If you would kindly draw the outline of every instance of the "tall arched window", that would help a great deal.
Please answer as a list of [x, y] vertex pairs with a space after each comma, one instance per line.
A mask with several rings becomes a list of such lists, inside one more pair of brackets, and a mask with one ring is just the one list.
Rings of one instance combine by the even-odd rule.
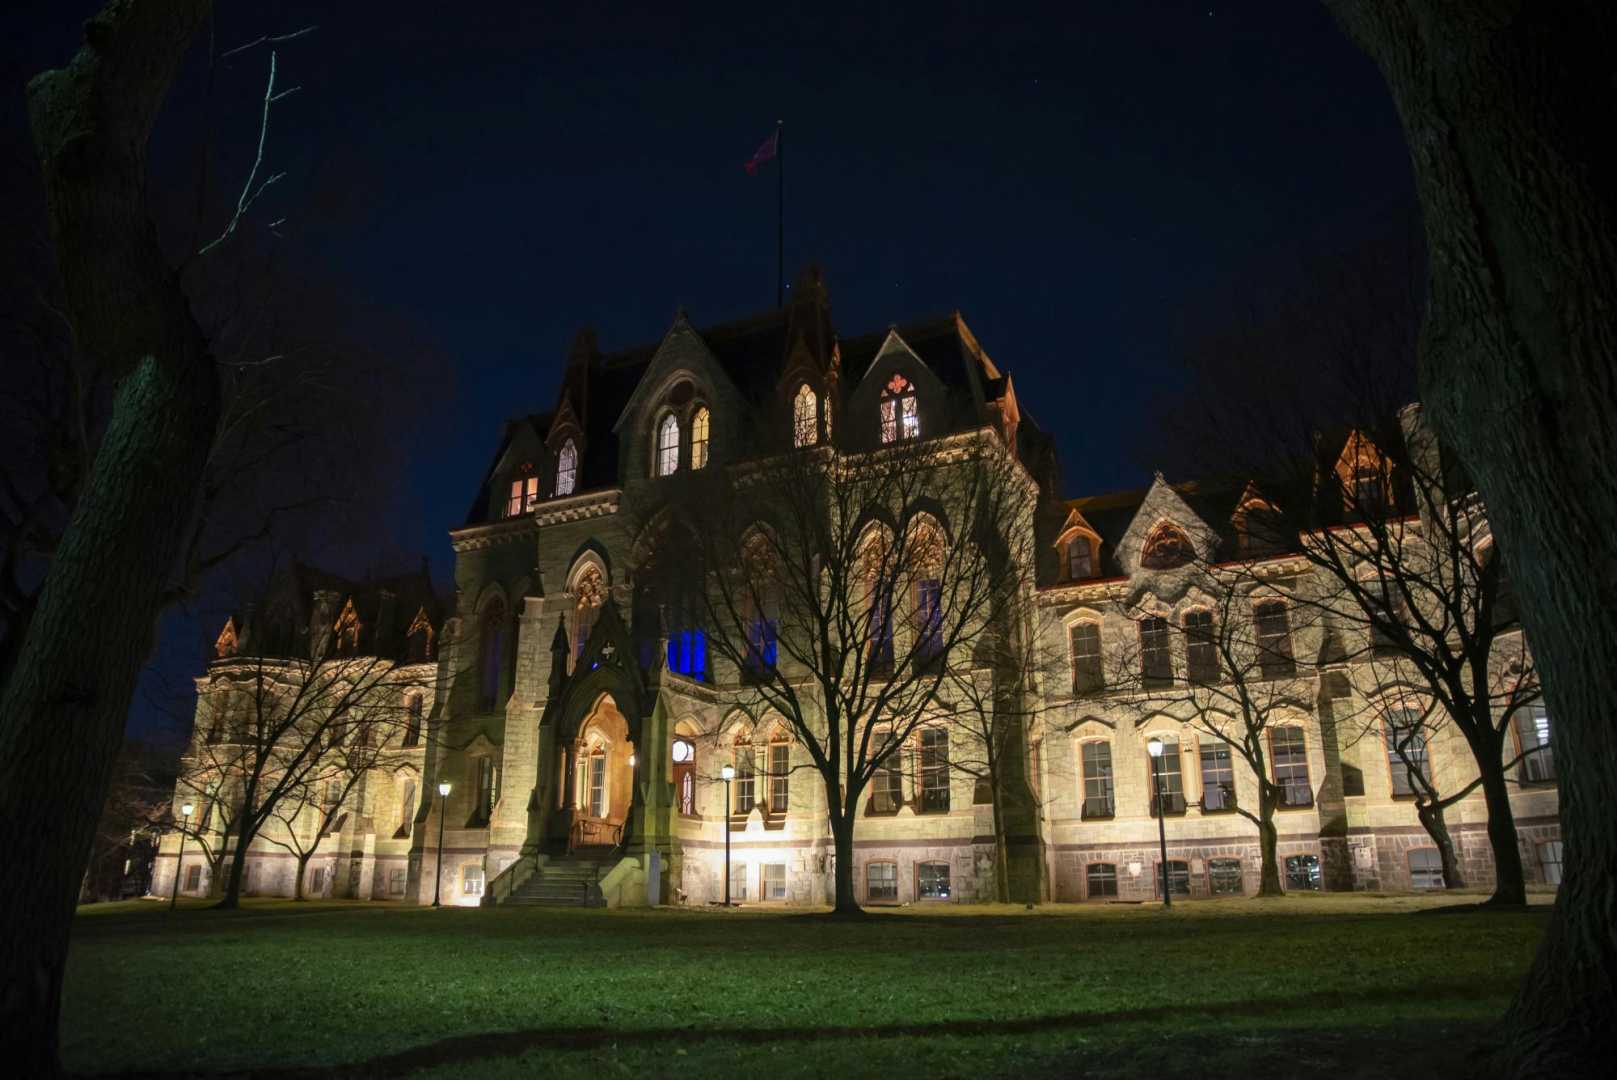
[[578, 458], [574, 441], [569, 438], [564, 444], [559, 454], [554, 495], [561, 496], [571, 494], [576, 487]]
[[794, 398], [793, 413], [794, 418], [793, 441], [794, 447], [811, 446], [817, 444], [817, 395], [806, 382], [800, 386]]
[[581, 656], [606, 596], [606, 587], [600, 569], [592, 563], [579, 572], [573, 586], [574, 599], [573, 646], [575, 658]]
[[920, 434], [920, 423], [914, 386], [900, 374], [895, 373], [883, 390], [880, 403], [881, 443], [886, 444], [918, 438]]
[[399, 808], [400, 822], [395, 834], [395, 838], [402, 838], [410, 836], [415, 808], [416, 794], [416, 785], [413, 778], [404, 778], [402, 782], [402, 789]]
[[710, 414], [706, 407], [699, 407], [693, 416], [692, 424], [691, 466], [693, 470], [702, 468], [707, 464], [709, 456]]
[[749, 814], [756, 803], [755, 780], [756, 772], [754, 748], [752, 744], [752, 731], [744, 727], [736, 736], [734, 747], [733, 813], [737, 815]]
[[680, 427], [677, 418], [671, 413], [663, 417], [658, 429], [656, 472], [659, 477], [673, 474], [678, 469], [679, 457]]
[[479, 702], [484, 711], [491, 711], [496, 704], [506, 648], [505, 639], [505, 606], [502, 600], [495, 598], [486, 606], [479, 622], [480, 630], [480, 691]]

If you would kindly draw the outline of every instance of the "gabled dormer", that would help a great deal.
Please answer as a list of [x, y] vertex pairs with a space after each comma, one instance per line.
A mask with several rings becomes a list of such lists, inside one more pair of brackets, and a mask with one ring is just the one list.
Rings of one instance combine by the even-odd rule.
[[741, 395], [710, 347], [681, 308], [654, 353], [612, 428], [620, 440], [621, 480], [626, 483], [641, 478], [660, 479], [706, 468], [716, 454], [729, 446], [725, 432], [735, 432]]
[[902, 337], [896, 327], [891, 327], [856, 387], [848, 397], [846, 437], [850, 446], [864, 448], [903, 444], [944, 433], [948, 414], [947, 391], [943, 382]]
[[1057, 554], [1058, 580], [1064, 583], [1083, 581], [1100, 576], [1100, 553], [1101, 537], [1076, 507], [1069, 511], [1058, 533], [1053, 545]]
[[547, 453], [547, 475], [542, 478], [542, 489], [547, 497], [564, 497], [577, 493], [581, 487], [584, 456], [589, 450], [587, 438], [591, 373], [600, 356], [593, 328], [585, 327], [578, 332], [570, 349], [567, 369], [550, 425], [544, 440]]
[[1284, 518], [1277, 507], [1264, 496], [1255, 483], [1249, 481], [1238, 498], [1230, 519], [1235, 534], [1237, 553], [1244, 557], [1272, 554], [1286, 548], [1288, 540]]
[[1181, 495], [1158, 473], [1119, 545], [1117, 556], [1126, 574], [1173, 572], [1200, 562], [1204, 564], [1215, 560], [1218, 543], [1217, 534], [1195, 513]]
[[1361, 517], [1379, 517], [1387, 513], [1393, 505], [1392, 462], [1370, 436], [1362, 430], [1349, 431], [1328, 480], [1340, 494], [1344, 513]]

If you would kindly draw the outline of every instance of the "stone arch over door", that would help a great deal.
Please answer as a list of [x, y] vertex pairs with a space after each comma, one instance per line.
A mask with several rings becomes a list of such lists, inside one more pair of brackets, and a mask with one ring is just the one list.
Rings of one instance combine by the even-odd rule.
[[615, 849], [622, 844], [635, 799], [636, 744], [631, 735], [629, 720], [610, 691], [595, 695], [586, 713], [581, 717], [571, 738], [566, 740], [567, 788], [563, 815], [567, 820], [566, 849]]

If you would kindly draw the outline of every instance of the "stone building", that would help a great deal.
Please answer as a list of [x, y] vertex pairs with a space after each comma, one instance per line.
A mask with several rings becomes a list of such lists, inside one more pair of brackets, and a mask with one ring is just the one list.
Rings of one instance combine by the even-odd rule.
[[[780, 718], [741, 709], [736, 672], [710, 660], [700, 628], [671, 629], [636, 606], [638, 525], [679, 474], [730, 468], [749, 454], [747, 418], [782, 416], [801, 444], [860, 445], [991, 433], [1014, 459], [1037, 503], [1027, 517], [1032, 626], [1042, 669], [1016, 702], [1019, 811], [1006, 819], [1015, 900], [1149, 899], [1161, 881], [1147, 739], [1166, 744], [1169, 882], [1192, 897], [1254, 891], [1259, 867], [1256, 830], [1229, 805], [1252, 805], [1255, 779], [1166, 708], [1152, 714], [1149, 690], [1098, 694], [1085, 682], [1121, 660], [1113, 645], [1138, 640], [1140, 597], [1177, 626], [1194, 606], [1165, 551], [1215, 564], [1228, 559], [1293, 581], [1313, 573], [1294, 553], [1246, 550], [1239, 525], [1250, 491], [1155, 482], [1147, 491], [1063, 499], [1052, 440], [1018, 401], [1011, 377], [990, 358], [958, 313], [843, 339], [834, 331], [824, 283], [813, 270], [798, 280], [785, 310], [699, 329], [681, 312], [658, 343], [610, 354], [586, 330], [573, 342], [553, 407], [509, 421], [453, 542], [455, 600], [440, 622], [427, 606], [437, 663], [419, 758], [360, 800], [324, 857], [344, 896], [463, 903], [707, 904], [724, 898], [726, 840], [732, 898], [748, 903], [822, 904], [831, 900], [833, 858], [824, 786]], [[1286, 645], [1297, 664], [1287, 677], [1308, 687], [1296, 712], [1270, 733], [1271, 763], [1288, 796], [1276, 816], [1284, 881], [1289, 889], [1409, 889], [1434, 885], [1430, 847], [1374, 727], [1383, 703], [1371, 669], [1335, 654], [1328, 634], [1295, 620]], [[965, 902], [992, 897], [999, 837], [981, 783], [952, 765], [946, 741], [920, 731], [867, 802], [854, 836], [855, 890], [861, 903]], [[1515, 808], [1529, 880], [1558, 881], [1559, 849], [1548, 718], [1535, 706], [1512, 720], [1520, 748], [1544, 747], [1513, 768]], [[1448, 820], [1473, 882], [1491, 873], [1481, 797], [1465, 798]], [[1427, 748], [1429, 768], [1458, 783], [1471, 771], [1466, 747], [1448, 729]], [[344, 588], [315, 588], [310, 626], [336, 625]], [[230, 657], [200, 681], [199, 728]], [[402, 791], [417, 799], [407, 825], [389, 830]], [[1181, 635], [1158, 659], [1173, 666], [1191, 662]], [[735, 767], [729, 806], [719, 774]], [[259, 891], [291, 891], [265, 874]]]

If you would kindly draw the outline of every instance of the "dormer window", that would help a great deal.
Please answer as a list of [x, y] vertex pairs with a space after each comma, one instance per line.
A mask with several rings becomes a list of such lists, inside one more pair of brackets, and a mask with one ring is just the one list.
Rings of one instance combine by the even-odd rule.
[[1374, 468], [1360, 468], [1354, 474], [1352, 483], [1353, 489], [1352, 494], [1354, 507], [1365, 517], [1372, 517], [1384, 511], [1386, 507], [1386, 495], [1381, 470]]
[[817, 396], [811, 387], [805, 383], [799, 387], [793, 401], [793, 446], [799, 448], [817, 444]]
[[577, 480], [578, 456], [574, 441], [569, 438], [562, 447], [558, 457], [555, 488], [554, 492], [557, 497], [571, 494], [575, 489]]
[[920, 424], [914, 387], [906, 378], [896, 373], [884, 388], [880, 402], [881, 442], [887, 444], [919, 438]]
[[1074, 532], [1067, 537], [1062, 547], [1063, 569], [1067, 580], [1076, 581], [1085, 580], [1095, 576], [1094, 546], [1090, 537], [1082, 533]]
[[710, 413], [706, 407], [699, 407], [694, 414], [692, 420], [691, 449], [691, 468], [695, 470], [703, 468], [709, 461]]
[[519, 516], [532, 510], [536, 506], [539, 497], [538, 478], [531, 463], [525, 463], [517, 469], [516, 475], [511, 482], [507, 510], [507, 517]]
[[1194, 559], [1195, 553], [1189, 539], [1182, 530], [1170, 523], [1163, 523], [1149, 536], [1142, 550], [1140, 565], [1148, 569], [1158, 570], [1171, 569], [1184, 565]]
[[678, 420], [671, 412], [663, 417], [658, 428], [656, 468], [656, 476], [668, 476], [677, 471], [679, 461], [680, 439], [680, 426]]

